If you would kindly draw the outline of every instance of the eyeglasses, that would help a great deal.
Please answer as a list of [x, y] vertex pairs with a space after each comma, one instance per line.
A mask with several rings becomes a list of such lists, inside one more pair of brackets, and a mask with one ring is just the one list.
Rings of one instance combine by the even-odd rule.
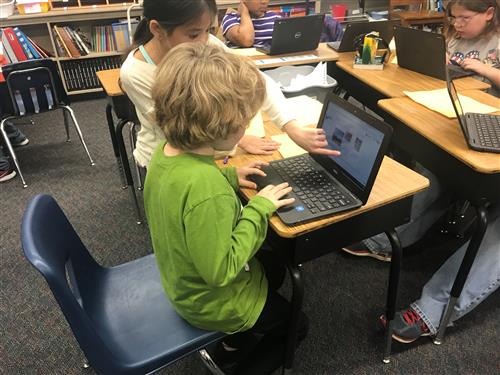
[[459, 17], [449, 16], [448, 19], [450, 23], [451, 24], [460, 24], [465, 25], [470, 22], [472, 18], [476, 16], [478, 14], [477, 12], [470, 16], [457, 16]]

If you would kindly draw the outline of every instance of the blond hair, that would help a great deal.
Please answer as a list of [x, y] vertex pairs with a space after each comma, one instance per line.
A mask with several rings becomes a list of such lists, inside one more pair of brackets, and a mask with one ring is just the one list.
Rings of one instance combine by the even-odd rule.
[[225, 140], [230, 135], [247, 126], [262, 105], [265, 97], [265, 83], [258, 70], [251, 60], [225, 52], [222, 48], [199, 43], [184, 43], [170, 50], [158, 66], [156, 74], [156, 82], [151, 93], [155, 103], [155, 113], [157, 122], [163, 131], [167, 140], [173, 147], [183, 150], [194, 149], [218, 140]]

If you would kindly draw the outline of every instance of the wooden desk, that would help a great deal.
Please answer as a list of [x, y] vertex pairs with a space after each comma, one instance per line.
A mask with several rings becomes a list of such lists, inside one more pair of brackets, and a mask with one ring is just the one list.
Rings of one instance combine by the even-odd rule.
[[[427, 179], [393, 160], [386, 157], [383, 162], [368, 201], [363, 207], [344, 213], [313, 221], [309, 223], [292, 226], [287, 226], [275, 215], [269, 220], [272, 230], [268, 231], [266, 242], [286, 259], [292, 280], [292, 307], [284, 370], [288, 372], [292, 370], [298, 325], [298, 318], [302, 305], [304, 289], [300, 264], [314, 259], [363, 239], [385, 231], [392, 244], [392, 257], [387, 298], [386, 313], [390, 321], [386, 335], [386, 342], [384, 354], [384, 363], [389, 361], [392, 337], [392, 322], [395, 313], [402, 253], [400, 244], [394, 228], [409, 220], [413, 194], [428, 188], [429, 183]], [[271, 156], [239, 155], [229, 159], [228, 166], [241, 166], [257, 160], [265, 160], [282, 159], [278, 151]], [[266, 136], [277, 134], [281, 131], [269, 121], [265, 121]], [[243, 197], [248, 199], [256, 194], [256, 190], [242, 189]], [[219, 160], [218, 165], [224, 165]]]
[[[364, 83], [382, 94], [387, 98], [405, 97], [404, 91], [419, 91], [440, 89], [446, 87], [446, 82], [441, 80], [399, 67], [396, 63], [387, 63], [381, 71], [353, 69], [353, 60], [343, 59], [337, 62], [336, 66], [351, 76]], [[468, 89], [487, 90], [491, 85], [470, 77], [468, 77], [455, 81], [456, 86], [459, 91]]]
[[411, 11], [391, 12], [391, 19], [401, 19], [401, 26], [408, 27], [412, 25], [437, 24], [444, 24], [446, 20], [446, 15], [444, 12], [440, 12], [429, 10], [423, 10], [419, 11]]
[[96, 74], [105, 92], [108, 97], [120, 96], [124, 94], [119, 84], [120, 69], [112, 69], [108, 70], [102, 70], [97, 72]]
[[[457, 119], [450, 119], [436, 112], [430, 110], [406, 97], [401, 98], [388, 99], [379, 101], [379, 106], [386, 111], [412, 129], [451, 155], [479, 173], [490, 174], [500, 173], [500, 154], [474, 151], [467, 146], [465, 139]], [[500, 107], [500, 99], [494, 97], [484, 92], [476, 90], [469, 90], [461, 93], [485, 104], [496, 107]], [[496, 114], [500, 114], [500, 110]]]
[[[339, 57], [339, 53], [330, 48], [324, 43], [320, 43], [317, 50], [312, 51], [308, 51], [300, 53], [295, 53], [269, 56], [257, 51], [253, 48], [249, 49], [235, 49], [234, 53], [246, 56], [256, 61], [264, 61], [269, 60], [269, 63], [258, 63], [258, 67], [261, 69], [273, 68], [282, 66], [299, 65], [317, 63], [325, 61], [336, 61]], [[276, 61], [276, 59], [293, 56], [293, 57], [300, 56], [306, 56], [309, 55], [315, 55], [311, 58], [289, 61]]]
[[[449, 119], [405, 98], [394, 98], [380, 101], [380, 106], [385, 112], [384, 118], [394, 129], [392, 142], [398, 147], [435, 174], [440, 180], [444, 187], [453, 193], [460, 199], [468, 200], [476, 210], [477, 216], [475, 228], [450, 293], [450, 298], [439, 326], [439, 330], [434, 342], [438, 344], [442, 341], [454, 307], [460, 295], [482, 241], [488, 222], [486, 207], [491, 203], [498, 203], [500, 199], [500, 154], [478, 152], [468, 149], [456, 119]], [[498, 106], [498, 99], [485, 93], [477, 91], [467, 91], [466, 94], [487, 104]]]

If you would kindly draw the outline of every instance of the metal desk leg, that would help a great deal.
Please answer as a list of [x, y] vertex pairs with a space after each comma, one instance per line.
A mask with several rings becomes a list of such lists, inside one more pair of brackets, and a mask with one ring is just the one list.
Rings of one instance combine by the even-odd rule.
[[462, 291], [465, 283], [482, 241], [488, 224], [487, 213], [486, 208], [484, 204], [479, 204], [475, 207], [477, 212], [477, 220], [476, 227], [470, 241], [461, 264], [450, 293], [450, 298], [447, 305], [439, 326], [437, 334], [434, 340], [434, 344], [439, 345], [441, 344], [452, 314], [454, 306]]
[[142, 217], [137, 197], [135, 192], [133, 179], [130, 168], [124, 141], [123, 136], [123, 129], [125, 125], [130, 123], [130, 121], [124, 120], [120, 120], [116, 128], [116, 138], [122, 165], [126, 180], [127, 186], [129, 187], [129, 191], [136, 210], [137, 216], [137, 224], [142, 224]]
[[288, 268], [291, 278], [292, 284], [292, 292], [291, 309], [288, 335], [285, 352], [285, 358], [283, 370], [283, 374], [291, 374], [292, 370], [295, 352], [297, 345], [300, 313], [302, 308], [304, 289], [304, 285], [302, 277], [302, 273], [299, 266], [289, 265]]
[[117, 164], [118, 170], [122, 184], [122, 189], [127, 189], [127, 183], [125, 179], [122, 162], [120, 157], [120, 153], [116, 138], [115, 127], [113, 118], [112, 113], [112, 104], [108, 103], [106, 107], [106, 115], [109, 131], [113, 149]]
[[385, 232], [390, 241], [392, 249], [392, 257], [390, 269], [389, 284], [388, 289], [386, 309], [386, 315], [388, 323], [386, 334], [386, 342], [383, 361], [385, 363], [389, 363], [390, 359], [392, 342], [393, 322], [395, 316], [399, 281], [402, 259], [402, 250], [400, 241], [398, 236], [394, 229], [389, 231]]

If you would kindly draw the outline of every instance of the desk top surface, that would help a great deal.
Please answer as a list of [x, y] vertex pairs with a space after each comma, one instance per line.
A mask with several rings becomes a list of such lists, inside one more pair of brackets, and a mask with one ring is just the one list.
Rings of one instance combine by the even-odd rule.
[[[256, 55], [250, 54], [244, 54], [255, 60], [258, 68], [270, 68], [293, 65], [317, 63], [324, 61], [337, 61], [339, 58], [339, 53], [327, 46], [326, 43], [320, 43], [316, 50], [299, 53], [295, 53], [278, 55], [269, 56], [256, 51]], [[293, 57], [293, 60], [287, 61], [286, 57]], [[243, 54], [242, 50], [239, 54]], [[304, 55], [304, 59], [300, 57]]]
[[106, 94], [111, 97], [115, 96], [119, 96], [123, 95], [123, 91], [119, 85], [120, 69], [100, 70], [96, 74]]
[[[489, 174], [500, 173], [500, 154], [485, 152], [480, 152], [470, 149], [467, 145], [457, 119], [450, 119], [421, 105], [406, 97], [380, 100], [378, 103], [380, 107], [450, 154], [475, 170], [481, 173]], [[485, 104], [497, 107], [499, 106], [499, 99], [482, 91], [476, 90], [468, 90], [461, 93]], [[500, 111], [495, 113], [500, 114]]]
[[[341, 221], [355, 216], [379, 207], [415, 194], [420, 191], [426, 189], [429, 185], [428, 179], [422, 176], [389, 158], [385, 157], [367, 203], [363, 207], [340, 214], [335, 215], [303, 224], [288, 226], [281, 221], [275, 214], [270, 218], [270, 224], [276, 233], [282, 237], [290, 238], [298, 236]], [[282, 158], [280, 152], [275, 152], [272, 156], [254, 155], [240, 153], [229, 159], [227, 166], [242, 166], [254, 161], [263, 160], [269, 161]], [[266, 120], [265, 124], [266, 134], [268, 137], [282, 132], [271, 122]], [[248, 198], [253, 197], [257, 191], [250, 189], [242, 189], [243, 194]], [[217, 161], [218, 164], [222, 166], [222, 161]]]
[[[254, 48], [250, 49], [237, 49], [234, 51], [241, 51], [235, 53], [246, 56], [255, 61], [259, 68], [269, 68], [292, 65], [316, 63], [324, 61], [337, 61], [340, 54], [325, 45], [327, 44], [321, 42], [317, 50], [298, 53], [270, 56], [266, 55], [255, 50]], [[120, 69], [112, 69], [110, 70], [103, 70], [96, 73], [99, 80], [105, 92], [109, 96], [117, 96], [124, 95], [118, 83], [119, 81], [119, 73]], [[313, 57], [301, 59], [300, 56], [311, 56], [314, 55]], [[289, 61], [286, 60], [287, 57], [293, 57], [293, 59]], [[285, 60], [277, 61], [277, 60], [285, 57]], [[270, 63], [265, 63], [267, 59]]]
[[[390, 98], [405, 97], [404, 91], [423, 91], [446, 88], [446, 82], [441, 80], [399, 67], [396, 63], [387, 63], [382, 71], [355, 69], [353, 67], [353, 59], [347, 58], [351, 55], [345, 54], [336, 62], [337, 66], [351, 75], [361, 81]], [[483, 90], [488, 89], [491, 85], [471, 77], [467, 77], [455, 81], [458, 90]]]

